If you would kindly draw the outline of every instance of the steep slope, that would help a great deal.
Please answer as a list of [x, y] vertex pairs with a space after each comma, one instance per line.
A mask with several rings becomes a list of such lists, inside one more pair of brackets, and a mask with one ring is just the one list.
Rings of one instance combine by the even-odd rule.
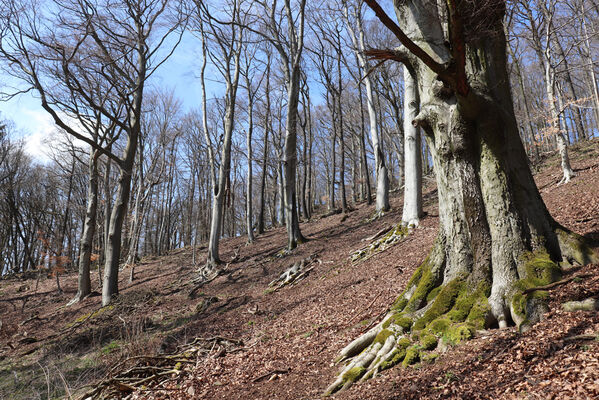
[[[282, 399], [317, 398], [331, 381], [338, 369], [330, 364], [340, 349], [377, 322], [400, 292], [433, 243], [437, 227], [435, 188], [429, 188], [426, 192], [425, 217], [420, 227], [389, 249], [353, 263], [350, 255], [378, 240], [372, 236], [392, 228], [400, 219], [402, 198], [391, 198], [392, 211], [369, 223], [373, 208], [363, 204], [346, 216], [335, 215], [302, 224], [302, 230], [311, 240], [289, 255], [278, 254], [285, 244], [285, 229], [273, 229], [246, 247], [244, 238], [224, 239], [222, 250], [228, 273], [201, 287], [193, 283], [196, 268], [191, 263], [191, 249], [182, 249], [162, 258], [144, 259], [137, 269], [137, 280], [132, 284], [120, 281], [121, 295], [113, 307], [101, 309], [99, 295], [72, 307], [63, 307], [76, 291], [75, 275], [60, 277], [65, 292], [57, 295], [54, 280], [44, 277], [36, 285], [36, 276], [11, 277], [0, 282], [0, 399], [57, 396], [69, 391], [75, 398], [90, 389], [82, 386], [138, 367], [130, 383], [158, 374], [149, 367], [162, 368], [163, 376], [129, 387], [104, 380], [112, 393], [133, 398]], [[599, 273], [594, 265], [571, 273], [589, 275], [584, 279], [574, 280], [550, 291], [552, 310], [547, 319], [522, 336], [512, 329], [484, 332], [471, 341], [441, 354], [434, 365], [421, 364], [413, 368], [393, 368], [375, 379], [338, 394], [335, 398], [361, 399], [424, 398], [515, 398], [525, 393], [547, 399], [558, 389], [572, 398], [592, 397], [597, 391], [599, 354], [598, 341], [570, 337], [599, 331], [599, 318], [595, 312], [563, 312], [559, 304], [569, 298], [579, 299], [599, 295]], [[557, 186], [561, 174], [555, 157], [548, 157], [536, 178], [547, 206], [560, 223], [586, 236], [596, 249], [599, 245], [599, 140], [572, 149], [573, 165], [578, 176], [567, 185]], [[276, 290], [268, 285], [291, 265], [310, 256], [311, 271], [302, 281]], [[189, 356], [174, 363], [163, 361], [172, 353]], [[133, 386], [142, 386], [146, 389], [132, 393]]]

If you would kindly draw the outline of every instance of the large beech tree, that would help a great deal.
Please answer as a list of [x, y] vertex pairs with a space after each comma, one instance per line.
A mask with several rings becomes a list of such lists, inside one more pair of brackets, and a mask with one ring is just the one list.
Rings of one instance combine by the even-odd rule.
[[[367, 53], [372, 58], [402, 62], [414, 77], [420, 98], [419, 112], [412, 122], [423, 129], [433, 158], [439, 195], [440, 228], [437, 239], [428, 257], [418, 269], [383, 321], [342, 350], [337, 361], [348, 360], [335, 382], [327, 389], [328, 393], [347, 387], [357, 380], [371, 377], [380, 370], [401, 362], [406, 365], [417, 361], [422, 349], [434, 349], [440, 336], [456, 341], [469, 339], [477, 328], [516, 326], [525, 329], [540, 319], [545, 308], [543, 292], [526, 290], [558, 279], [563, 269], [574, 264], [585, 264], [597, 258], [581, 238], [560, 225], [549, 215], [533, 179], [515, 119], [506, 63], [506, 44], [503, 26], [506, 5], [504, 0], [394, 0], [398, 23], [394, 22], [374, 0], [365, 0], [381, 22], [392, 31], [402, 44], [399, 49], [371, 50]], [[410, 338], [419, 337], [419, 344]]]

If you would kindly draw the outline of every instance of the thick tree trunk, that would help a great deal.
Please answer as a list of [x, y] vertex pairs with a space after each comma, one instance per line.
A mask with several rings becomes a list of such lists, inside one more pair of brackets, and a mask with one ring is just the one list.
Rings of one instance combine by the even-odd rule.
[[419, 100], [415, 81], [408, 69], [404, 66], [403, 70], [404, 82], [404, 170], [404, 202], [402, 216], [402, 223], [408, 227], [412, 226], [417, 227], [421, 218], [423, 213], [422, 206], [422, 177], [421, 140], [420, 129], [412, 124], [418, 114]]
[[408, 54], [402, 58], [414, 70], [420, 96], [420, 113], [413, 121], [424, 130], [432, 155], [438, 187], [440, 230], [432, 250], [381, 323], [342, 350], [338, 360], [350, 359], [335, 382], [327, 390], [327, 394], [347, 387], [360, 378], [365, 379], [401, 361], [405, 366], [416, 361], [421, 351], [435, 348], [440, 337], [457, 342], [470, 338], [476, 330], [496, 326], [502, 328], [514, 323], [524, 330], [543, 316], [545, 294], [537, 292], [524, 295], [523, 290], [559, 279], [561, 267], [575, 263], [584, 264], [598, 259], [581, 238], [562, 227], [551, 218], [535, 185], [515, 120], [506, 64], [506, 52], [501, 15], [488, 22], [487, 31], [466, 44], [453, 36], [453, 53], [443, 44], [447, 42], [441, 22], [426, 2], [408, 1], [397, 4], [400, 23], [404, 30], [419, 38], [418, 45], [442, 65], [463, 60], [463, 74], [457, 69], [445, 76], [445, 83], [423, 62]]

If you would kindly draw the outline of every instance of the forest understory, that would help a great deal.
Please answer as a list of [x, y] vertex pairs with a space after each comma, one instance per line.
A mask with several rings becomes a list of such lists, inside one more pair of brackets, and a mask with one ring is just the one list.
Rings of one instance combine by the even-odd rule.
[[[59, 277], [64, 293], [57, 293], [55, 278], [35, 275], [5, 277], [0, 282], [0, 399], [80, 398], [87, 393], [99, 398], [169, 399], [318, 399], [339, 371], [331, 363], [344, 346], [379, 322], [429, 251], [437, 234], [438, 216], [434, 179], [427, 179], [424, 192], [426, 216], [418, 228], [387, 249], [356, 261], [351, 255], [378, 240], [375, 234], [392, 230], [401, 219], [402, 197], [391, 196], [391, 211], [370, 222], [375, 207], [362, 204], [346, 215], [337, 214], [302, 223], [302, 231], [310, 240], [286, 256], [280, 252], [286, 245], [285, 228], [272, 229], [247, 246], [245, 237], [222, 240], [221, 249], [225, 273], [201, 287], [194, 283], [197, 267], [192, 265], [191, 248], [179, 249], [164, 257], [142, 259], [136, 267], [137, 280], [129, 284], [126, 273], [121, 273], [120, 294], [114, 303], [102, 309], [98, 273], [95, 268], [91, 276], [96, 294], [73, 306], [65, 306], [77, 291], [77, 274], [73, 271]], [[594, 311], [565, 311], [562, 306], [565, 301], [599, 298], [599, 270], [595, 264], [569, 270], [563, 277], [571, 279], [549, 290], [550, 312], [528, 332], [521, 334], [514, 328], [477, 332], [474, 339], [458, 345], [448, 344], [413, 367], [394, 367], [331, 397], [337, 399], [420, 399], [453, 398], [469, 399], [570, 398], [599, 398], [599, 314]], [[599, 140], [591, 140], [570, 148], [575, 177], [569, 184], [558, 185], [562, 174], [557, 156], [546, 157], [534, 178], [552, 216], [561, 224], [586, 237], [595, 251], [599, 251]], [[269, 285], [294, 263], [303, 261], [305, 274], [292, 283]]]

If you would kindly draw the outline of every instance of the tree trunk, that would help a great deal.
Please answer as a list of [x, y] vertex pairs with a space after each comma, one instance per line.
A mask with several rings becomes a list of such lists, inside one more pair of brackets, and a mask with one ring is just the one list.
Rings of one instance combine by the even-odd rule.
[[[133, 157], [125, 157], [127, 158], [123, 163], [119, 177], [117, 193], [110, 217], [110, 222], [108, 230], [108, 238], [105, 250], [105, 264], [102, 295], [102, 306], [110, 304], [113, 296], [118, 294], [118, 276], [121, 247], [122, 229], [124, 220], [127, 213], [127, 205], [130, 193], [131, 179], [133, 164]], [[128, 156], [134, 154], [137, 143], [137, 136], [129, 138], [126, 152]]]
[[527, 125], [529, 129], [530, 138], [535, 162], [539, 160], [539, 149], [538, 142], [535, 136], [535, 130], [533, 126], [529, 102], [525, 92], [524, 80], [520, 66], [520, 61], [516, 58], [514, 53], [509, 42], [507, 42], [507, 49], [508, 53], [512, 58], [515, 68], [518, 79], [519, 87], [520, 91], [520, 95], [524, 104], [524, 108]]
[[584, 1], [582, 1], [581, 17], [580, 17], [582, 24], [584, 36], [584, 52], [585, 64], [587, 67], [588, 79], [588, 85], [593, 95], [595, 121], [596, 127], [599, 127], [599, 90], [597, 84], [597, 80], [595, 72], [595, 64], [593, 58], [594, 51], [593, 53], [591, 42], [591, 34], [588, 30], [586, 21], [585, 12]]
[[285, 136], [283, 173], [284, 181], [284, 195], [285, 219], [288, 239], [287, 244], [287, 249], [292, 250], [297, 247], [297, 244], [302, 243], [306, 240], [301, 233], [299, 226], [299, 222], [296, 204], [296, 193], [297, 147], [297, 122], [300, 84], [300, 66], [298, 64], [293, 67], [288, 85], [288, 97]]
[[247, 82], [248, 86], [248, 127], [246, 141], [248, 165], [247, 166], [246, 199], [246, 226], [248, 239], [248, 243], [253, 243], [254, 239], [253, 226], [253, 217], [252, 212], [253, 207], [252, 202], [253, 195], [252, 180], [253, 175], [252, 170], [252, 144], [253, 122], [253, 95], [250, 93], [251, 89], [249, 88], [250, 82], [248, 78]]
[[555, 90], [555, 72], [548, 59], [546, 59], [544, 63], [545, 71], [545, 83], [549, 106], [550, 110], [552, 130], [556, 140], [561, 162], [563, 177], [560, 183], [568, 183], [575, 174], [574, 173], [570, 165], [567, 144], [563, 129], [561, 127], [561, 123], [560, 115], [557, 104], [557, 98]]
[[69, 305], [80, 301], [91, 293], [91, 287], [90, 268], [93, 238], [95, 233], [98, 196], [98, 179], [97, 160], [99, 156], [99, 152], [91, 150], [88, 171], [88, 187], [87, 204], [83, 231], [80, 246], [78, 285], [78, 290], [74, 299], [69, 302]]
[[422, 176], [421, 143], [420, 129], [412, 124], [418, 114], [419, 100], [415, 81], [408, 69], [403, 67], [404, 85], [404, 172], [404, 201], [402, 217], [402, 223], [408, 227], [412, 226], [417, 227], [421, 218], [423, 213], [422, 206]]
[[[496, 326], [502, 328], [514, 323], [524, 330], [540, 319], [546, 309], [544, 293], [523, 294], [523, 290], [559, 279], [562, 264], [585, 264], [598, 259], [581, 238], [556, 223], [549, 214], [534, 182], [516, 124], [510, 89], [501, 13], [497, 13], [482, 25], [486, 30], [476, 35], [477, 41], [464, 41], [464, 36], [454, 30], [446, 38], [440, 16], [424, 1], [395, 2], [400, 24], [407, 33], [418, 36], [418, 46], [430, 59], [397, 52], [392, 56], [408, 64], [414, 73], [420, 96], [420, 113], [413, 121], [424, 130], [433, 159], [439, 198], [439, 231], [437, 239], [428, 257], [415, 273], [383, 321], [342, 350], [338, 360], [352, 358], [326, 393], [348, 387], [359, 378], [367, 378], [403, 360], [404, 366], [417, 361], [420, 348], [436, 348], [438, 337], [449, 338], [455, 342], [471, 338], [476, 330]], [[452, 15], [452, 27], [463, 26], [458, 13]], [[446, 70], [444, 65], [454, 65], [456, 69]], [[369, 5], [378, 6], [374, 0], [366, 0]], [[443, 45], [449, 40], [453, 41], [450, 46]]]
[[359, 140], [360, 148], [360, 163], [362, 174], [362, 199], [366, 199], [368, 205], [372, 204], [372, 197], [370, 180], [370, 176], [367, 157], [366, 151], [365, 136], [365, 116], [363, 102], [363, 97], [361, 87], [358, 92], [359, 96], [360, 104], [360, 114], [361, 120]]

